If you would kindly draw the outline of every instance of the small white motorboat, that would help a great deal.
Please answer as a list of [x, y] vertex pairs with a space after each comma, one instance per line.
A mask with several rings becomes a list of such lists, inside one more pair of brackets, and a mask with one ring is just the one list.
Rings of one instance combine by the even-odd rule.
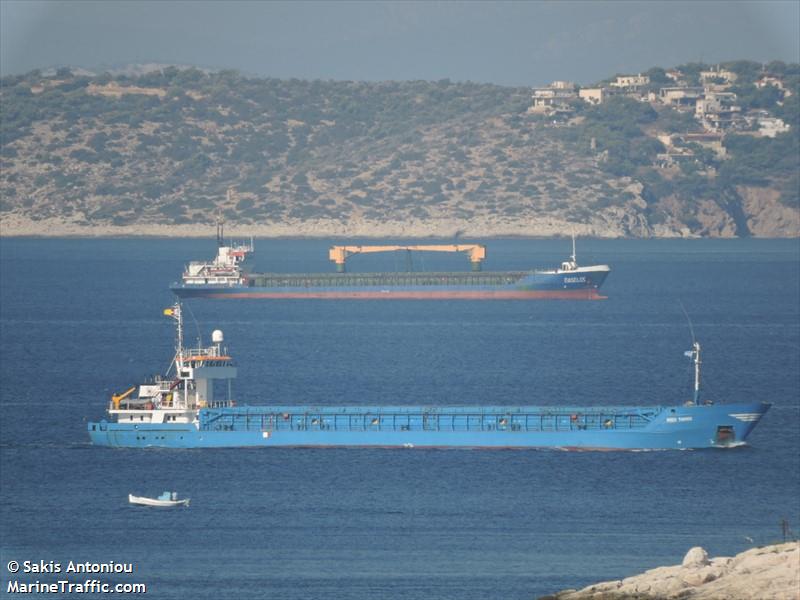
[[143, 497], [135, 496], [129, 493], [129, 503], [137, 505], [163, 507], [189, 506], [190, 498], [178, 499], [176, 492], [170, 492], [166, 491], [156, 498]]

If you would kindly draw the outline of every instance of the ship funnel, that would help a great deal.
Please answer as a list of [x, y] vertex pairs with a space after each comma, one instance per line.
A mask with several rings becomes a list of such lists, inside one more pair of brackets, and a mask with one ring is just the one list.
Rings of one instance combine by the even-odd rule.
[[224, 340], [224, 336], [222, 331], [217, 329], [212, 332], [212, 343], [217, 344], [221, 344]]

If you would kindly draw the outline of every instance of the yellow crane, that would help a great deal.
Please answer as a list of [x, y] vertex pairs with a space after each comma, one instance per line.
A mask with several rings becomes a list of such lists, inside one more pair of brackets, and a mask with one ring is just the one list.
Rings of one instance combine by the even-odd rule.
[[121, 394], [117, 395], [116, 394], [112, 395], [112, 400], [115, 410], [118, 410], [120, 405], [121, 401], [125, 399], [132, 394], [132, 393], [136, 388], [136, 386], [133, 386], [125, 392]]
[[345, 264], [348, 257], [355, 254], [398, 251], [402, 250], [411, 251], [456, 252], [464, 252], [468, 254], [471, 265], [473, 271], [480, 271], [482, 262], [486, 256], [486, 247], [478, 244], [465, 244], [463, 245], [412, 245], [408, 246], [398, 245], [372, 246], [332, 246], [329, 251], [329, 259], [335, 263], [337, 272], [345, 272]]

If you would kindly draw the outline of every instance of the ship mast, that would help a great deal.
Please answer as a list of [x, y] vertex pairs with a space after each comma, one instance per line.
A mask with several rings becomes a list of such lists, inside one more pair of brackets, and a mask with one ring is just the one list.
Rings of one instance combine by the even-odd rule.
[[[218, 213], [216, 223], [217, 231], [216, 235], [218, 248], [225, 246], [223, 228], [224, 224], [224, 220], [221, 214]], [[226, 192], [226, 201], [229, 207], [232, 202], [233, 200], [233, 193], [234, 191], [232, 187], [229, 187]]]
[[700, 356], [701, 347], [698, 341], [693, 341], [692, 350], [683, 353], [687, 356], [691, 358], [694, 364], [694, 379], [693, 402], [695, 405], [699, 405], [700, 389], [700, 366], [702, 362]]
[[692, 350], [683, 352], [685, 353], [683, 354], [693, 360], [694, 366], [694, 385], [693, 402], [695, 405], [699, 405], [700, 389], [700, 366], [702, 361], [700, 356], [701, 350], [700, 344], [696, 340], [691, 320], [688, 313], [682, 303], [683, 302], [679, 302], [681, 308], [687, 320], [692, 339]]
[[571, 235], [572, 239], [572, 253], [570, 257], [569, 261], [565, 261], [561, 263], [561, 271], [574, 271], [578, 269], [576, 257], [576, 240], [574, 230], [573, 230]]
[[180, 303], [176, 303], [174, 310], [177, 323], [177, 354], [181, 362], [183, 361], [183, 338], [182, 315]]
[[571, 259], [572, 263], [576, 265], [577, 267], [576, 254], [576, 243], [575, 234], [573, 230], [572, 235], [572, 252]]
[[[164, 309], [164, 315], [172, 317], [177, 322], [176, 331], [176, 351], [174, 361], [176, 374], [180, 379], [180, 374], [183, 367], [183, 332], [181, 304], [177, 301], [171, 308]], [[183, 400], [185, 406], [188, 400], [188, 383], [184, 379], [183, 392]]]
[[694, 394], [694, 403], [699, 405], [700, 383], [700, 367], [701, 363], [700, 354], [700, 343], [695, 341], [693, 345], [693, 359], [695, 367]]
[[224, 221], [221, 216], [217, 217], [216, 227], [217, 231], [216, 230], [217, 245], [221, 248], [224, 244], [224, 238], [223, 231]]

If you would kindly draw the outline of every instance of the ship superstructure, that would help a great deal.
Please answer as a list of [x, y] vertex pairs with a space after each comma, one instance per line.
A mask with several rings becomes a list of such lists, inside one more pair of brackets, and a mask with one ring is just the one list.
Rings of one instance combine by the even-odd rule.
[[176, 351], [168, 375], [131, 388], [123, 394], [112, 396], [107, 410], [109, 419], [87, 425], [92, 442], [100, 446], [191, 448], [216, 447], [379, 447], [402, 448], [423, 447], [605, 449], [679, 449], [741, 446], [770, 405], [759, 402], [717, 404], [699, 401], [700, 347], [696, 341], [689, 353], [695, 365], [695, 397], [681, 404], [664, 406], [616, 406], [604, 407], [505, 405], [471, 406], [315, 406], [280, 404], [240, 406], [233, 399], [231, 385], [238, 371], [223, 346], [223, 332], [215, 330], [209, 347], [184, 348], [181, 304], [177, 303], [164, 313], [176, 321]]
[[[149, 381], [130, 388], [122, 394], [112, 396], [108, 408], [108, 415], [119, 423], [146, 424], [197, 424], [199, 411], [208, 408], [232, 408], [235, 404], [231, 397], [231, 382], [238, 375], [232, 359], [222, 348], [223, 334], [219, 329], [212, 332], [212, 345], [207, 347], [185, 348], [183, 344], [183, 330], [182, 307], [177, 303], [172, 307], [164, 310], [164, 314], [176, 321], [176, 351], [166, 376], [157, 375]], [[215, 396], [215, 384], [218, 380], [225, 383], [226, 396], [221, 397]]]
[[188, 264], [182, 276], [182, 283], [188, 287], [201, 286], [209, 286], [227, 288], [247, 285], [245, 262], [254, 251], [254, 246], [252, 237], [248, 243], [226, 243], [224, 239], [223, 221], [217, 224], [217, 255], [211, 262], [193, 261]]

